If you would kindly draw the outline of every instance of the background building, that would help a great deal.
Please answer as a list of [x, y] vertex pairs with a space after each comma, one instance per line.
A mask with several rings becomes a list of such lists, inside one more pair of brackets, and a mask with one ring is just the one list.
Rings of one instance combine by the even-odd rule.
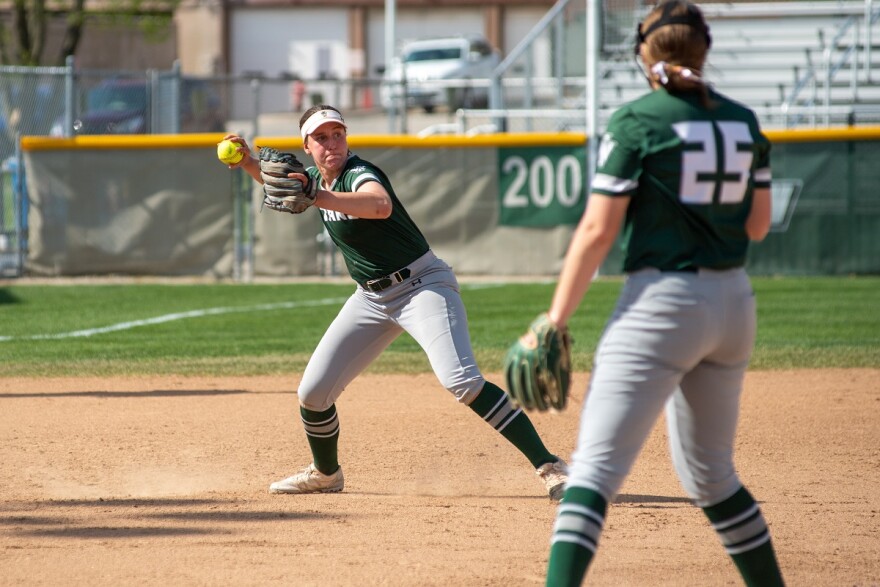
[[[295, 0], [284, 2], [269, 0], [246, 0], [241, 2], [192, 0], [183, 3], [176, 13], [178, 55], [184, 73], [198, 75], [261, 72], [267, 76], [292, 75], [310, 79], [319, 77], [352, 78], [378, 76], [377, 68], [386, 66], [385, 47], [385, 5], [383, 0]], [[449, 0], [434, 2], [419, 0], [396, 0], [396, 38], [399, 43], [420, 38], [474, 33], [483, 35], [504, 55], [517, 44], [554, 4], [551, 0]]]

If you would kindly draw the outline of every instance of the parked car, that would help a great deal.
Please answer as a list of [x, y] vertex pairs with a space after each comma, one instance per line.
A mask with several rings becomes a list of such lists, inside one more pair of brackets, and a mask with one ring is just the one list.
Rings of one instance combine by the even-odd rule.
[[[481, 36], [472, 35], [419, 40], [406, 43], [403, 47], [400, 55], [384, 73], [385, 79], [382, 94], [383, 107], [389, 108], [401, 102], [403, 97], [403, 87], [406, 86], [406, 106], [421, 107], [427, 112], [433, 112], [437, 106], [446, 105], [452, 110], [462, 107], [478, 107], [488, 104], [488, 82], [494, 69], [500, 62], [500, 54]], [[478, 84], [460, 80], [480, 80]]]
[[[165, 90], [171, 87], [169, 80], [164, 80], [157, 98], [153, 98], [149, 84], [144, 79], [112, 79], [103, 81], [90, 89], [85, 93], [82, 109], [73, 122], [75, 134], [135, 134], [173, 132], [171, 108], [174, 102]], [[225, 128], [225, 118], [219, 96], [213, 91], [208, 83], [202, 80], [182, 78], [180, 82], [179, 115], [180, 123], [179, 133], [199, 132], [222, 132]], [[153, 128], [151, 99], [159, 99], [160, 128]], [[63, 117], [53, 127], [51, 135], [63, 136]]]

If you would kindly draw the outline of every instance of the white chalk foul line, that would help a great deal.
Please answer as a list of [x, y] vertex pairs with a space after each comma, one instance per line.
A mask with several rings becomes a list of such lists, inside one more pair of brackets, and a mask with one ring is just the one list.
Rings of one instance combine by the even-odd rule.
[[299, 302], [284, 302], [237, 307], [219, 307], [168, 314], [148, 319], [124, 322], [103, 327], [75, 331], [64, 333], [23, 336], [0, 336], [0, 342], [19, 340], [48, 340], [81, 337], [88, 337], [100, 334], [125, 330], [143, 326], [153, 325], [185, 319], [233, 313], [268, 311], [280, 309], [292, 309], [300, 307], [329, 305], [343, 303], [349, 298], [343, 298], [332, 298]]
[[[100, 334], [125, 330], [143, 326], [153, 325], [185, 319], [232, 313], [267, 311], [282, 309], [292, 309], [300, 307], [338, 304], [345, 302], [348, 298], [332, 298], [299, 302], [284, 302], [238, 307], [222, 307], [197, 310], [169, 314], [148, 319], [124, 322], [103, 327], [75, 331], [63, 333], [22, 336], [0, 336], [0, 342], [5, 342], [17, 340], [52, 340], [81, 337], [88, 337]], [[503, 286], [505, 283], [492, 282], [488, 283], [463, 285], [462, 289], [484, 289]]]

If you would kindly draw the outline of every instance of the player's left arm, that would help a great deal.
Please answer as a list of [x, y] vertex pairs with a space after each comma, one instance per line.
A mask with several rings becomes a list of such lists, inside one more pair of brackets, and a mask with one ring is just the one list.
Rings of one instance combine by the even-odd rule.
[[351, 216], [363, 219], [385, 219], [391, 215], [393, 205], [390, 195], [383, 185], [377, 181], [364, 181], [357, 186], [355, 192], [340, 192], [325, 190], [318, 190], [316, 204], [320, 208], [336, 211]]
[[768, 233], [771, 225], [772, 214], [771, 201], [771, 188], [756, 188], [754, 192], [752, 207], [746, 220], [745, 227], [746, 233], [750, 240], [755, 241], [760, 241], [764, 239]]
[[[756, 130], [757, 137], [756, 144], [756, 161], [754, 175], [754, 191], [751, 209], [745, 223], [745, 230], [749, 239], [753, 241], [760, 241], [764, 239], [769, 231], [772, 219], [772, 173], [770, 165], [770, 156], [771, 144], [765, 136]], [[757, 129], [757, 121], [754, 125]]]

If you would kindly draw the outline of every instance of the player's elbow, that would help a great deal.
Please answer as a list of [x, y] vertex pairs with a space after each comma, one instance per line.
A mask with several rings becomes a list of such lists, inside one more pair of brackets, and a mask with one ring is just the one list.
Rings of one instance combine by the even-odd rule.
[[384, 197], [378, 199], [375, 205], [374, 212], [376, 219], [387, 219], [391, 214], [393, 210], [393, 205], [390, 197]]
[[758, 242], [763, 241], [769, 232], [770, 226], [770, 222], [765, 222], [758, 226], [756, 222], [754, 225], [747, 223], [746, 228], [746, 234], [751, 241]]
[[588, 218], [581, 226], [584, 238], [590, 247], [599, 247], [601, 248], [610, 247], [616, 239], [618, 231], [614, 225], [604, 221], [604, 219], [598, 219]]

